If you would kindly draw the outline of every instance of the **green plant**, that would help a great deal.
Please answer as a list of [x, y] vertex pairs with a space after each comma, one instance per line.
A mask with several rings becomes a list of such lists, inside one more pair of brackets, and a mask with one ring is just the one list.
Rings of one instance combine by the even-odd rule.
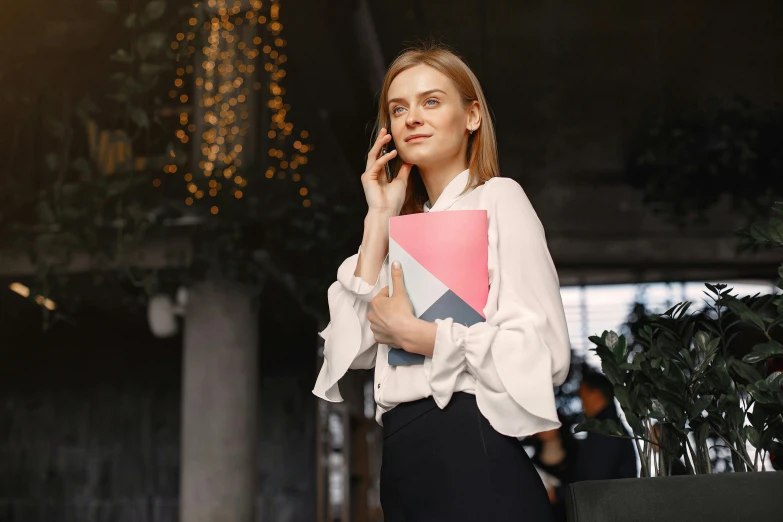
[[[323, 297], [335, 268], [360, 233], [362, 209], [351, 202], [323, 165], [315, 176], [303, 149], [313, 150], [298, 124], [294, 131], [291, 105], [283, 102], [287, 80], [279, 1], [254, 2], [252, 11], [243, 4], [240, 17], [227, 15], [237, 4], [222, 0], [210, 3], [175, 0], [96, 0], [105, 16], [95, 16], [96, 28], [107, 35], [106, 50], [96, 49], [89, 76], [77, 69], [71, 77], [58, 78], [58, 89], [51, 89], [51, 77], [31, 86], [20, 66], [41, 61], [43, 52], [25, 48], [32, 55], [7, 76], [0, 97], [11, 139], [5, 141], [6, 167], [0, 175], [0, 241], [5, 249], [28, 253], [35, 274], [30, 276], [30, 300], [40, 293], [59, 303], [55, 315], [73, 312], [79, 291], [89, 295], [110, 279], [126, 287], [139, 307], [146, 306], [147, 296], [213, 277], [238, 282], [257, 295], [272, 281], [288, 292], [296, 308], [285, 315], [303, 313], [323, 322], [329, 317]], [[214, 173], [199, 165], [204, 153], [205, 117], [200, 80], [209, 79], [203, 48], [216, 38], [235, 39], [223, 29], [236, 25], [243, 64], [230, 67], [255, 68], [255, 75], [235, 78], [231, 83], [247, 87], [222, 101], [239, 113], [231, 118], [254, 123], [259, 129], [243, 144], [248, 154], [233, 159], [234, 172], [219, 152]], [[138, 266], [132, 253], [151, 241], [163, 241], [170, 237], [186, 241], [193, 248], [189, 265], [167, 272]], [[94, 287], [69, 285], [67, 268], [75, 254], [89, 253], [95, 273]], [[238, 102], [253, 93], [253, 109], [241, 114]], [[41, 305], [44, 328], [48, 328], [50, 311]], [[259, 20], [254, 34], [246, 30], [250, 19]], [[215, 143], [232, 141], [221, 134]], [[212, 26], [220, 20], [220, 32]]]
[[[733, 469], [738, 472], [764, 470], [764, 453], [783, 454], [783, 346], [783, 298], [779, 294], [738, 297], [724, 284], [707, 284], [709, 302], [703, 311], [688, 314], [691, 302], [680, 303], [660, 315], [652, 315], [639, 332], [636, 346], [631, 348], [625, 337], [611, 331], [590, 338], [601, 361], [603, 371], [614, 386], [614, 391], [633, 433], [642, 464], [642, 476], [669, 475], [673, 460], [682, 458], [690, 474], [712, 473], [709, 454], [711, 439], [731, 450]], [[739, 232], [749, 241], [783, 246], [783, 202], [773, 206], [774, 217], [766, 223], [755, 224]], [[613, 436], [625, 436], [617, 422], [591, 419], [577, 426], [576, 431], [588, 431]], [[777, 287], [783, 290], [783, 265], [780, 266]], [[748, 442], [756, 449], [753, 453], [747, 450]]]

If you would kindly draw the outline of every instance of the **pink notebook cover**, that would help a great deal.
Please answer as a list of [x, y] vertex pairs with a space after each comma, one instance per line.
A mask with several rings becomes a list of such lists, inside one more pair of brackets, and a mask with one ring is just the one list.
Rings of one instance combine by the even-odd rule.
[[[430, 321], [452, 317], [454, 321], [468, 326], [485, 320], [483, 310], [488, 298], [488, 259], [487, 212], [483, 210], [467, 210], [420, 213], [390, 218], [389, 226], [389, 262], [400, 261], [403, 270], [405, 285], [417, 317]], [[422, 364], [425, 357], [391, 347], [388, 358], [391, 365]], [[391, 284], [390, 295], [395, 290]]]

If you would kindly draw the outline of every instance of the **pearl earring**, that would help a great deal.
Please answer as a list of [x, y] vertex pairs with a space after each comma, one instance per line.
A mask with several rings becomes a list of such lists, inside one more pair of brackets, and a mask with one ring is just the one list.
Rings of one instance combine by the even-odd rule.
[[470, 130], [470, 134], [473, 134], [474, 130], [473, 128], [468, 129]]

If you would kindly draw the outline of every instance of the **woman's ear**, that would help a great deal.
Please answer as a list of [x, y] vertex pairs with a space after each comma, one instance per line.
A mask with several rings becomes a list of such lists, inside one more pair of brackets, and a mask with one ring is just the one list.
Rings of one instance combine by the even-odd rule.
[[473, 101], [468, 109], [468, 131], [472, 133], [476, 131], [480, 127], [481, 121], [481, 114], [480, 107], [478, 101]]

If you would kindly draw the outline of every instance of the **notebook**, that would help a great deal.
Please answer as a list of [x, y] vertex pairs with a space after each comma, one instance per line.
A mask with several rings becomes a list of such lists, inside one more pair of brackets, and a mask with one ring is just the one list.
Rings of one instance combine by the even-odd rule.
[[[431, 322], [437, 319], [453, 318], [454, 322], [468, 326], [485, 321], [483, 310], [487, 301], [489, 285], [488, 260], [487, 212], [483, 210], [429, 212], [393, 217], [389, 221], [389, 271], [394, 260], [401, 263], [406, 288], [416, 316]], [[388, 362], [391, 366], [424, 364], [424, 356], [407, 352], [399, 348], [389, 346]], [[395, 291], [390, 274], [390, 296]]]

